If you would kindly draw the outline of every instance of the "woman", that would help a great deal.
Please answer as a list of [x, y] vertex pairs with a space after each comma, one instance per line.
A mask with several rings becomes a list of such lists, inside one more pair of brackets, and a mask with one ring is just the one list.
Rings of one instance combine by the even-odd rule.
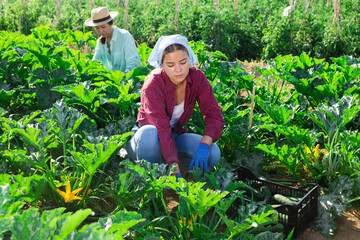
[[[129, 141], [126, 148], [130, 158], [135, 159], [144, 159], [154, 163], [160, 163], [163, 158], [168, 165], [176, 163], [176, 170], [174, 174], [177, 178], [181, 178], [180, 163], [189, 165], [189, 170], [199, 167], [203, 172], [207, 172], [208, 167], [216, 166], [220, 159], [220, 150], [214, 142], [218, 140], [222, 134], [222, 128], [224, 124], [221, 107], [217, 103], [210, 84], [203, 72], [191, 66], [197, 62], [197, 58], [191, 49], [186, 38], [180, 35], [172, 35], [159, 38], [148, 60], [149, 64], [162, 70], [150, 75], [143, 85], [141, 95], [141, 104], [138, 115], [139, 128], [134, 129], [135, 133]], [[187, 129], [183, 128], [189, 120], [193, 112], [196, 101], [198, 104], [206, 126], [203, 136], [192, 133], [187, 133]]]
[[85, 21], [85, 25], [95, 27], [96, 32], [101, 35], [97, 42], [94, 55], [93, 60], [100, 60], [108, 70], [127, 72], [131, 71], [133, 68], [141, 66], [140, 57], [133, 38], [127, 30], [121, 29], [113, 25], [113, 20], [118, 14], [118, 12], [111, 12], [105, 7], [99, 7], [91, 11], [91, 17]]

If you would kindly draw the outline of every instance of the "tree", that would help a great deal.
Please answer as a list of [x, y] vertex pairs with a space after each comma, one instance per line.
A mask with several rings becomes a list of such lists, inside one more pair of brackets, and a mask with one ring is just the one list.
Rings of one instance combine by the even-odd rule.
[[56, 4], [56, 16], [57, 20], [59, 17], [61, 4], [62, 2], [62, 0], [55, 0]]

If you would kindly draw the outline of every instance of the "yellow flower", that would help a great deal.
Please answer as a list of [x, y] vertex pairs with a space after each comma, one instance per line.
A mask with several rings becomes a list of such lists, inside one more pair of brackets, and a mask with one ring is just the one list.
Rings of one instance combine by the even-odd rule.
[[242, 105], [249, 107], [251, 107], [251, 104], [249, 103], [245, 103]]
[[73, 191], [71, 191], [71, 187], [70, 182], [69, 180], [67, 187], [66, 188], [66, 192], [60, 191], [62, 190], [56, 189], [56, 191], [64, 198], [65, 202], [66, 203], [75, 200], [82, 200], [82, 198], [74, 195], [76, 194], [84, 188], [79, 188]]
[[307, 155], [310, 155], [311, 154], [311, 150], [309, 149], [310, 148], [305, 145], [304, 146], [304, 149]]
[[320, 145], [318, 144], [317, 144], [314, 151], [314, 156], [321, 161], [322, 158], [327, 154], [327, 150], [325, 149], [320, 149]]
[[318, 144], [317, 144], [314, 151], [314, 156], [318, 159], [320, 156], [319, 149], [320, 145]]
[[329, 152], [325, 149], [321, 149], [321, 152], [323, 155], [324, 156]]
[[[189, 226], [189, 230], [192, 231], [193, 231], [193, 227], [192, 224], [193, 224], [191, 219], [187, 220], [186, 217], [183, 217], [183, 220], [179, 220], [179, 223], [184, 227], [185, 227]], [[197, 215], [198, 217], [197, 213], [194, 217], [194, 221], [198, 220], [197, 219]]]

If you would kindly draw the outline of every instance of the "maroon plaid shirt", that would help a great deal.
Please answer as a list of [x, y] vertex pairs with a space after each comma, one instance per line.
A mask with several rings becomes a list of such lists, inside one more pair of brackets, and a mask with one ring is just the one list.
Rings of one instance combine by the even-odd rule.
[[138, 113], [138, 122], [142, 125], [152, 125], [157, 128], [160, 144], [162, 154], [167, 164], [180, 163], [177, 154], [173, 132], [180, 134], [187, 132], [183, 127], [187, 124], [194, 110], [195, 104], [197, 101], [205, 123], [205, 130], [203, 134], [211, 137], [215, 143], [222, 135], [222, 128], [225, 123], [222, 114], [222, 109], [218, 104], [212, 90], [212, 88], [203, 72], [195, 68], [190, 67], [188, 75], [186, 79], [187, 83], [185, 99], [184, 112], [172, 130], [170, 122], [175, 105], [175, 94], [176, 88], [170, 80], [164, 70], [159, 73], [151, 75], [145, 82], [142, 88], [141, 97], [141, 106]]

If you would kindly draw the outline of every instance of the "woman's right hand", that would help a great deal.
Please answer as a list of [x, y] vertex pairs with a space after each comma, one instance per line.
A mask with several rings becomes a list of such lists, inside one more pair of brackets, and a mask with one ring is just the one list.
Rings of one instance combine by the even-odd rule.
[[175, 174], [175, 175], [177, 182], [179, 178], [183, 178], [181, 174], [182, 173], [179, 173]]
[[198, 167], [205, 173], [207, 172], [208, 166], [208, 160], [209, 150], [210, 146], [206, 143], [204, 142], [200, 142], [197, 150], [194, 156], [191, 161], [189, 166], [189, 170], [191, 170], [194, 168], [195, 172]]

